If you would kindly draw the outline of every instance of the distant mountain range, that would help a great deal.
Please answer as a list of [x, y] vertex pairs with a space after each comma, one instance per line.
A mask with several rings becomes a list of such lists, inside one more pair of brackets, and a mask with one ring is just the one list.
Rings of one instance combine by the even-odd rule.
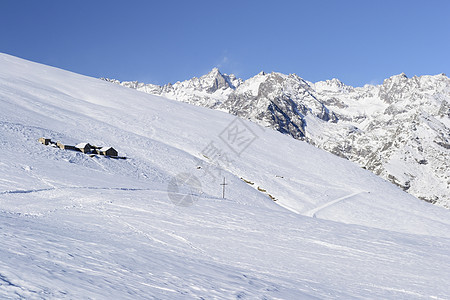
[[144, 92], [200, 106], [224, 111], [292, 136], [354, 162], [393, 183], [420, 199], [449, 208], [450, 200], [450, 79], [444, 74], [408, 78], [404, 73], [387, 79], [380, 85], [366, 85], [362, 87], [350, 87], [336, 79], [311, 83], [294, 74], [287, 75], [275, 72], [267, 73], [262, 72], [247, 80], [240, 79], [233, 75], [222, 74], [216, 67], [211, 72], [201, 77], [162, 86], [131, 81], [120, 82], [113, 79], [102, 79]]

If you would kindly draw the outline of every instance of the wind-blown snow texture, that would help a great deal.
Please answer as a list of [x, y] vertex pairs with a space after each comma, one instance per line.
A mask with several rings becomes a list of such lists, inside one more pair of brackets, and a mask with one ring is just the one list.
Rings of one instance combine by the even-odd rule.
[[125, 82], [111, 81], [145, 92], [201, 106], [222, 110], [290, 135], [295, 138], [305, 140], [311, 144], [352, 161], [399, 186], [410, 193], [421, 199], [449, 208], [450, 202], [450, 79], [443, 74], [408, 78], [403, 74], [386, 79], [382, 85], [375, 86], [371, 85], [355, 88], [346, 85], [336, 79], [313, 83], [306, 81], [294, 74], [288, 75], [277, 73], [266, 74], [262, 72], [256, 76], [245, 81], [238, 79], [233, 75], [222, 74], [215, 68], [207, 75], [171, 85], [159, 86], [134, 82]]
[[[366, 298], [378, 299], [399, 298], [422, 298], [449, 299], [450, 229], [449, 211], [419, 200], [351, 162], [251, 122], [241, 121], [228, 114], [142, 93], [106, 82], [0, 54], [0, 223], [2, 242], [0, 249], [0, 298], [114, 299], [259, 298], [305, 299]], [[100, 146], [112, 146], [129, 159], [124, 160], [96, 157], [39, 144], [36, 139], [42, 136], [72, 144], [87, 142]], [[167, 187], [179, 173], [189, 174], [202, 186], [196, 192], [183, 185], [172, 194], [195, 197], [195, 203], [188, 207], [175, 205]], [[220, 183], [225, 176], [227, 181], [226, 198], [222, 200]], [[235, 137], [236, 129], [247, 134], [244, 139]]]

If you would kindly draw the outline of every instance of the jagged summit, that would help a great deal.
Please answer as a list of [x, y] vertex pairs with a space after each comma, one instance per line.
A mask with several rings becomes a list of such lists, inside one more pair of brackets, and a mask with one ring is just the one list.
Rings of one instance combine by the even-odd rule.
[[386, 79], [385, 79], [383, 83], [388, 82], [395, 82], [393, 83], [403, 82], [407, 81], [409, 79], [405, 73], [401, 73], [401, 74], [394, 75]]
[[269, 73], [261, 72], [245, 81], [232, 75], [221, 74], [217, 68], [213, 68], [208, 74], [168, 86], [147, 85], [139, 83], [117, 83], [150, 93], [193, 104], [222, 110], [290, 135], [295, 138], [303, 140], [337, 155], [351, 160], [392, 182], [419, 198], [448, 207], [450, 206], [450, 173], [450, 131], [449, 126], [450, 80], [445, 74], [408, 77], [403, 73], [389, 77], [380, 85], [368, 85], [356, 88], [346, 85], [337, 78], [314, 83], [308, 82], [295, 74]]
[[200, 90], [204, 90], [209, 93], [213, 93], [219, 89], [225, 89], [230, 88], [233, 86], [231, 84], [224, 75], [220, 72], [218, 68], [215, 67], [207, 74], [199, 78], [198, 85], [200, 89]]
[[349, 91], [353, 90], [353, 87], [348, 86], [343, 83], [338, 79], [334, 78], [330, 80], [320, 81], [315, 83], [314, 86], [317, 92], [335, 92], [337, 93]]

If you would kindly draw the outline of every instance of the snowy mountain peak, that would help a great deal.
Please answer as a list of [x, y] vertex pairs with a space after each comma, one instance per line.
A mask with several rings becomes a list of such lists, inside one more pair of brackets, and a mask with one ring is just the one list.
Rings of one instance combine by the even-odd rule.
[[334, 78], [330, 80], [320, 81], [315, 83], [314, 86], [317, 92], [336, 92], [334, 93], [346, 92], [353, 89], [353, 88], [346, 85], [338, 79]]
[[218, 68], [213, 68], [209, 73], [199, 78], [197, 82], [193, 82], [194, 79], [188, 80], [188, 85], [193, 84], [191, 85], [200, 90], [204, 90], [208, 93], [213, 93], [219, 89], [235, 88], [224, 75], [220, 72]]
[[211, 71], [210, 70], [209, 74], [221, 74], [220, 70], [218, 69], [220, 68], [214, 67], [213, 67]]
[[383, 84], [387, 84], [391, 83], [395, 84], [407, 82], [409, 78], [407, 76], [405, 73], [400, 73], [402, 74], [394, 75], [388, 78], [383, 81]]

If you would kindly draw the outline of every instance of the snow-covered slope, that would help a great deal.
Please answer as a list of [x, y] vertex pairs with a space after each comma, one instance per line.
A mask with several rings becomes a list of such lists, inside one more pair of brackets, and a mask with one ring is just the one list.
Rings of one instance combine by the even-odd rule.
[[[142, 93], [103, 81], [0, 54], [0, 223], [3, 245], [0, 249], [0, 298], [115, 298], [126, 299], [149, 298], [177, 299], [194, 298], [321, 298], [449, 298], [450, 226], [449, 211], [421, 201], [351, 162], [279, 133], [219, 111], [202, 108]], [[114, 146], [127, 160], [96, 157], [43, 145], [37, 142], [38, 137], [47, 137], [70, 144], [87, 142], [100, 146]], [[223, 200], [221, 183], [225, 176], [227, 184]]]
[[[450, 79], [444, 75], [414, 77], [409, 79], [403, 74], [386, 79], [383, 84], [378, 86], [368, 85], [357, 88], [347, 86], [336, 79], [314, 83], [308, 82], [294, 74], [288, 75], [277, 73], [267, 74], [263, 72], [245, 81], [235, 79], [235, 76], [224, 75], [215, 69], [207, 75], [171, 85], [160, 87], [133, 82], [124, 82], [120, 84], [142, 91], [197, 105], [222, 110], [290, 135], [352, 161], [399, 186], [406, 191], [426, 201], [450, 208]], [[233, 78], [235, 84], [226, 84]]]

